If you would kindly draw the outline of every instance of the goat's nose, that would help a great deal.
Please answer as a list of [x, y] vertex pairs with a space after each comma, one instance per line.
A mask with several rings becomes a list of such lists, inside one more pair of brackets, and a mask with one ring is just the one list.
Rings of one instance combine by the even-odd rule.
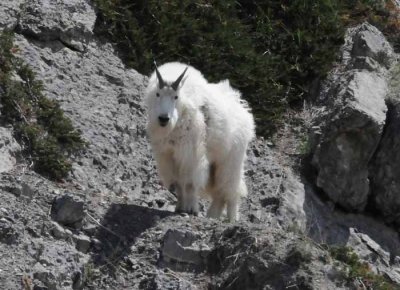
[[162, 126], [166, 126], [169, 121], [170, 118], [166, 115], [161, 115], [158, 117], [160, 125]]

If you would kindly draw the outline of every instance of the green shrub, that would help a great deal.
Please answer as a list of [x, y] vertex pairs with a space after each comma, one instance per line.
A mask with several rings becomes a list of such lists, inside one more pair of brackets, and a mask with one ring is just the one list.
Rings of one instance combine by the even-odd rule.
[[[280, 119], [288, 103], [300, 99], [307, 90], [311, 80], [317, 75], [326, 73], [328, 65], [336, 58], [335, 54], [319, 48], [341, 45], [342, 32], [338, 27], [335, 10], [328, 1], [315, 5], [310, 1], [258, 1], [264, 3], [259, 5], [252, 1], [211, 1], [205, 0], [195, 1], [138, 1], [118, 0], [114, 1], [94, 0], [100, 11], [99, 19], [96, 30], [98, 34], [110, 37], [115, 41], [127, 63], [147, 75], [153, 70], [153, 57], [160, 63], [176, 60], [189, 63], [201, 70], [210, 81], [217, 81], [228, 77], [235, 88], [240, 89], [251, 105], [256, 116], [259, 133], [266, 134], [270, 132]], [[318, 17], [326, 19], [322, 23]]]
[[342, 262], [347, 266], [347, 270], [345, 274], [349, 283], [354, 281], [357, 279], [362, 281], [365, 286], [369, 289], [384, 290], [399, 290], [400, 286], [392, 282], [384, 276], [376, 274], [371, 270], [370, 266], [366, 262], [362, 262], [354, 251], [349, 247], [344, 246], [340, 247], [334, 247], [330, 248], [331, 257]]
[[33, 71], [20, 59], [14, 55], [19, 49], [13, 45], [13, 37], [12, 33], [5, 31], [0, 35], [0, 93], [1, 115], [2, 121], [13, 125], [16, 137], [24, 147], [23, 153], [29, 160], [33, 162], [34, 169], [38, 172], [52, 179], [61, 179], [70, 171], [71, 167], [70, 156], [77, 153], [82, 150], [85, 144], [80, 135], [73, 127], [71, 121], [65, 117], [58, 103], [54, 100], [47, 99], [43, 94], [43, 86], [41, 82], [37, 80]]
[[93, 0], [99, 10], [95, 33], [115, 42], [127, 64], [142, 73], [149, 74], [153, 69], [153, 58], [160, 63], [171, 61], [180, 61], [188, 63], [200, 69], [210, 81], [216, 81], [226, 78], [230, 79], [233, 86], [241, 90], [252, 107], [256, 117], [258, 133], [267, 135], [279, 124], [282, 114], [289, 105], [298, 103], [307, 96], [312, 82], [325, 76], [336, 59], [338, 48], [343, 42], [344, 28], [350, 16], [360, 22], [365, 19], [355, 13], [371, 15], [370, 20], [386, 13], [385, 4], [377, 5], [377, 1], [367, 0], [279, 0], [228, 0], [224, 1], [202, 0], [171, 0], [167, 1], [147, 0], [132, 1], [128, 0]]

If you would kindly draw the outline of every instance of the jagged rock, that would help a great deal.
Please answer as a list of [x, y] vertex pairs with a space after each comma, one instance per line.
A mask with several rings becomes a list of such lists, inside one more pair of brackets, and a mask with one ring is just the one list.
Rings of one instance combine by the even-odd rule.
[[75, 240], [76, 244], [76, 249], [81, 252], [86, 253], [87, 253], [90, 247], [91, 243], [91, 241], [89, 237], [85, 235], [81, 234], [77, 235], [74, 235], [73, 238]]
[[189, 281], [183, 280], [179, 281], [168, 279], [170, 278], [166, 275], [170, 272], [166, 272], [166, 274], [162, 273], [156, 273], [153, 278], [152, 276], [151, 282], [149, 281], [147, 289], [152, 288], [150, 289], [159, 290], [172, 290], [176, 289], [189, 290], [194, 290], [198, 288]]
[[398, 232], [371, 216], [365, 216], [361, 214], [347, 213], [340, 210], [335, 210], [333, 206], [330, 210], [316, 195], [312, 195], [305, 205], [308, 216], [308, 226], [307, 228], [308, 236], [317, 242], [333, 246], [347, 246], [353, 249], [359, 255], [361, 260], [368, 262], [373, 270], [378, 273], [388, 273], [393, 281], [395, 282], [400, 273], [400, 263], [393, 262], [400, 257], [400, 241], [398, 237]]
[[32, 186], [25, 182], [24, 181], [21, 185], [21, 197], [25, 198], [26, 199], [31, 200], [33, 197], [35, 192]]
[[95, 249], [99, 251], [100, 250], [102, 249], [102, 244], [100, 240], [94, 238], [94, 239], [91, 240], [91, 243]]
[[6, 178], [1, 178], [0, 189], [13, 194], [16, 196], [20, 196], [22, 192], [22, 188], [21, 184], [16, 183], [14, 179], [12, 178], [8, 178], [11, 176], [6, 176]]
[[197, 266], [204, 266], [208, 253], [209, 255], [210, 250], [208, 246], [201, 243], [198, 243], [201, 237], [198, 233], [194, 233], [189, 231], [185, 231], [169, 229], [166, 233], [164, 237], [163, 242], [161, 249], [162, 259], [168, 264], [174, 265], [176, 263], [184, 263], [191, 264]]
[[287, 289], [294, 285], [299, 289], [341, 289], [340, 282], [335, 285], [334, 281], [338, 277], [328, 277], [327, 271], [331, 271], [331, 267], [317, 270], [316, 265], [326, 259], [320, 250], [314, 247], [305, 239], [297, 238], [290, 232], [283, 233], [271, 229], [262, 233], [255, 228], [250, 229], [238, 225], [225, 228], [222, 232], [214, 233], [213, 240], [217, 241], [208, 258], [208, 270], [215, 274], [208, 288], [213, 289]]
[[3, 217], [4, 218], [0, 218], [0, 242], [6, 243], [7, 244], [11, 244], [15, 243], [18, 237], [18, 234], [14, 227], [13, 223], [10, 220]]
[[85, 40], [92, 35], [93, 30], [96, 18], [95, 12], [91, 5], [86, 0], [56, 1], [50, 4], [51, 0], [34, 0], [26, 2], [23, 12], [21, 14], [17, 29], [20, 33], [42, 40], [47, 41], [56, 40], [61, 42], [71, 48], [80, 51], [84, 51]]
[[68, 237], [68, 235], [63, 227], [61, 226], [56, 222], [52, 222], [52, 226], [51, 231], [52, 235], [57, 239], [64, 239]]
[[[16, 164], [16, 156], [19, 152], [21, 149], [19, 145], [15, 140], [12, 135], [12, 131], [8, 128], [0, 127], [0, 173], [8, 171], [12, 169]], [[1, 93], [0, 96], [1, 98]]]
[[58, 197], [54, 200], [52, 208], [52, 215], [54, 220], [64, 225], [73, 226], [80, 226], [78, 225], [83, 219], [85, 214], [84, 209], [84, 205], [83, 201], [78, 200], [70, 195], [63, 195], [65, 196]]
[[[361, 211], [365, 208], [370, 190], [368, 166], [381, 138], [385, 121], [387, 108], [385, 102], [388, 92], [388, 81], [385, 68], [393, 57], [393, 50], [382, 34], [374, 27], [368, 24], [363, 24], [350, 30], [346, 36], [346, 43], [342, 52], [344, 65], [341, 71], [335, 71], [327, 81], [318, 99], [321, 104], [329, 107], [325, 114], [315, 122], [319, 133], [314, 135], [312, 139], [317, 140], [312, 162], [317, 171], [317, 185], [335, 202], [349, 210]], [[354, 69], [354, 60], [360, 61], [360, 57], [373, 59], [379, 69], [371, 71], [371, 66], [367, 69]]]
[[[33, 278], [43, 283], [47, 290], [56, 290], [57, 288], [57, 283], [56, 278], [52, 272], [47, 269], [42, 265], [40, 263], [36, 263], [33, 268], [32, 270], [33, 274]], [[40, 284], [37, 286], [41, 286]]]
[[349, 241], [348, 245], [350, 245], [355, 251], [360, 259], [369, 263], [370, 266], [376, 274], [377, 273], [382, 272], [390, 278], [390, 280], [399, 285], [400, 285], [400, 272], [397, 265], [393, 265], [391, 258], [391, 254], [379, 245], [367, 235], [362, 233], [356, 232], [358, 231], [351, 228]]
[[250, 194], [242, 201], [243, 215], [240, 219], [247, 219], [253, 223], [267, 223], [271, 222], [271, 216], [275, 216], [281, 226], [283, 224], [297, 227], [299, 229], [305, 229], [306, 221], [306, 215], [303, 207], [305, 200], [305, 190], [304, 186], [298, 177], [294, 174], [290, 168], [282, 166], [273, 154], [273, 150], [269, 148], [267, 144], [260, 140], [256, 140], [250, 144], [250, 149], [248, 153], [248, 161], [246, 165], [246, 177], [248, 188]]
[[[85, 285], [85, 280], [84, 274], [80, 271], [75, 271], [75, 273], [73, 273], [73, 282], [72, 289], [76, 290], [83, 289]], [[84, 272], [84, 269], [83, 271]]]
[[84, 232], [90, 236], [91, 236], [95, 233], [98, 228], [99, 227], [93, 224], [88, 224], [86, 225], [81, 229], [84, 231]]
[[352, 38], [353, 46], [351, 52], [352, 60], [356, 62], [361, 58], [367, 61], [374, 61], [381, 65], [385, 66], [386, 68], [390, 68], [392, 65], [395, 57], [393, 49], [384, 36], [376, 27], [372, 26], [367, 23], [364, 23], [356, 28], [352, 33]]

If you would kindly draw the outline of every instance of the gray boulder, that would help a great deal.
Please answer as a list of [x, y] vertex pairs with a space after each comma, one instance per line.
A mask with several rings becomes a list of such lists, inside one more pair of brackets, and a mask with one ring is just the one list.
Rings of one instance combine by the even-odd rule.
[[35, 288], [36, 290], [37, 286], [44, 287], [43, 289], [55, 290], [58, 289], [57, 285], [57, 281], [55, 275], [49, 270], [39, 263], [36, 263], [34, 267], [33, 268], [33, 277], [36, 285], [35, 284]]
[[84, 205], [83, 201], [78, 200], [70, 195], [65, 195], [55, 199], [53, 203], [52, 210], [53, 219], [58, 222], [64, 225], [72, 226], [76, 226], [80, 224], [84, 217], [85, 212], [84, 211]]
[[44, 41], [55, 40], [60, 41], [71, 48], [83, 52], [85, 39], [92, 35], [93, 30], [96, 17], [95, 11], [86, 0], [57, 1], [43, 0], [32, 0], [25, 3], [24, 9], [21, 14], [17, 29], [19, 32]]
[[209, 247], [204, 244], [198, 242], [201, 241], [201, 236], [197, 233], [189, 231], [176, 230], [171, 229], [166, 232], [164, 237], [163, 244], [161, 248], [162, 258], [165, 263], [172, 265], [177, 266], [177, 263], [190, 264], [194, 265], [199, 267], [204, 266], [206, 259], [210, 251]]
[[11, 220], [4, 218], [0, 218], [0, 242], [2, 242], [8, 244], [14, 244], [18, 238], [18, 234]]
[[316, 184], [335, 202], [349, 210], [361, 211], [365, 208], [370, 190], [369, 173], [368, 167], [372, 157], [380, 141], [385, 122], [387, 108], [385, 102], [388, 92], [388, 81], [386, 68], [394, 57], [393, 50], [382, 34], [374, 27], [365, 23], [357, 27], [349, 30], [346, 36], [346, 43], [342, 50], [342, 66], [333, 72], [324, 85], [318, 100], [322, 105], [328, 108], [323, 116], [317, 119], [314, 125], [319, 128], [313, 137], [315, 147], [312, 162], [317, 171]]
[[394, 55], [393, 49], [384, 36], [377, 28], [365, 23], [355, 29], [352, 36], [352, 40], [353, 44], [351, 52], [353, 62], [358, 63], [360, 59], [367, 59], [380, 65], [390, 68], [392, 64]]
[[76, 241], [76, 249], [81, 252], [86, 253], [87, 253], [90, 247], [91, 243], [91, 241], [89, 237], [83, 234], [78, 234], [80, 235], [76, 235], [72, 238]]

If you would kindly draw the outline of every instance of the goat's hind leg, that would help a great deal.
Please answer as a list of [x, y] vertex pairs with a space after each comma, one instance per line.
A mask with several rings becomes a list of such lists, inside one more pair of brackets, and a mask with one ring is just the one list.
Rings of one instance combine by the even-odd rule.
[[221, 189], [220, 195], [226, 203], [227, 207], [227, 215], [230, 222], [234, 222], [239, 220], [239, 212], [240, 198], [247, 195], [247, 188], [244, 180], [243, 171], [243, 163], [245, 155], [245, 147], [241, 148], [236, 148], [230, 156], [230, 159], [226, 160], [222, 167], [221, 165], [218, 172], [216, 177], [217, 183], [217, 187]]
[[227, 209], [227, 215], [230, 222], [234, 222], [238, 220], [239, 218], [239, 207], [240, 197], [233, 197], [229, 197], [231, 198], [227, 201], [221, 198], [213, 198], [212, 202], [208, 210], [207, 215], [209, 218], [213, 218], [217, 219], [220, 218], [226, 205]]
[[233, 198], [228, 201], [227, 202], [227, 215], [228, 219], [230, 222], [234, 222], [239, 220], [239, 209], [240, 197], [236, 197], [234, 198]]
[[175, 182], [170, 186], [169, 191], [171, 192], [175, 195], [177, 199], [177, 203], [175, 208], [175, 212], [177, 213], [181, 213], [184, 212], [184, 208], [183, 205], [184, 205], [182, 188], [181, 185], [176, 182]]

